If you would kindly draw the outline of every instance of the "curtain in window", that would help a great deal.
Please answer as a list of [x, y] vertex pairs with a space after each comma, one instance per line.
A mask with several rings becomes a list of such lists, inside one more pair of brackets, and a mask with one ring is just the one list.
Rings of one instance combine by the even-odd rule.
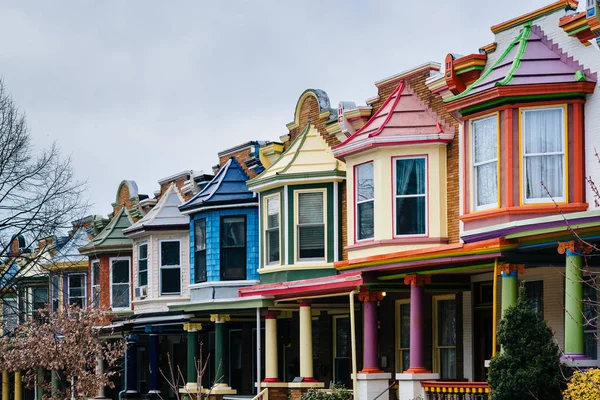
[[474, 175], [476, 190], [476, 206], [478, 207], [497, 203], [498, 194], [497, 177], [497, 139], [497, 118], [494, 116], [477, 120], [472, 123], [472, 135], [473, 157]]
[[440, 362], [440, 378], [445, 379], [452, 379], [456, 378], [456, 313], [455, 300], [442, 300], [438, 302], [438, 342]]
[[366, 239], [374, 237], [374, 181], [373, 177], [374, 173], [373, 168], [373, 163], [367, 163], [356, 167], [356, 181], [355, 181], [357, 197], [357, 236], [358, 240]]
[[279, 205], [279, 196], [275, 196], [267, 199], [267, 225], [266, 229], [267, 255], [267, 263], [274, 263], [278, 262], [280, 257], [279, 252]]
[[299, 255], [299, 259], [312, 258], [325, 258], [324, 250], [325, 246], [324, 215], [324, 201], [322, 192], [312, 192], [310, 193], [299, 193], [298, 198], [298, 233]]
[[[542, 109], [528, 110], [523, 113], [524, 121], [524, 146], [526, 193], [526, 199], [555, 198], [564, 198], [563, 187], [564, 169], [564, 151], [563, 147], [564, 137], [563, 109], [552, 108], [554, 109]], [[542, 183], [546, 186], [548, 192], [543, 188]]]
[[396, 235], [419, 234], [426, 234], [426, 193], [425, 158], [417, 158], [415, 159], [396, 159]]

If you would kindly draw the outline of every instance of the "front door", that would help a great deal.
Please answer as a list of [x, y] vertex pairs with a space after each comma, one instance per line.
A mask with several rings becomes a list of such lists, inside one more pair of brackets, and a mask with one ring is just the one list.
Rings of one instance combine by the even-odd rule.
[[493, 286], [492, 282], [483, 282], [475, 284], [473, 293], [474, 297], [474, 322], [473, 331], [474, 381], [482, 382], [487, 380], [487, 368], [485, 368], [485, 361], [491, 359], [492, 355], [493, 316]]

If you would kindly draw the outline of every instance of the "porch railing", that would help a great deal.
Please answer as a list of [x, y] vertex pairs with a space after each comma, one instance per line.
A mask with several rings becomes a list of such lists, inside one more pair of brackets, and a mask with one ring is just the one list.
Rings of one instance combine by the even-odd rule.
[[253, 396], [252, 400], [268, 400], [268, 388], [266, 388], [261, 391], [254, 397]]
[[490, 397], [490, 390], [487, 382], [454, 382], [432, 381], [424, 381], [421, 383], [425, 393], [425, 400], [488, 400]]

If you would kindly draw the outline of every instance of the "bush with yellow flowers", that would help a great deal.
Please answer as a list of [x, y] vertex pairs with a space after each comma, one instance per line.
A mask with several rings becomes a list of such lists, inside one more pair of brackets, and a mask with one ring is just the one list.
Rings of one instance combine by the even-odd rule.
[[569, 382], [566, 389], [563, 393], [565, 400], [595, 400], [600, 399], [600, 369], [596, 368], [592, 368], [584, 372], [576, 370]]

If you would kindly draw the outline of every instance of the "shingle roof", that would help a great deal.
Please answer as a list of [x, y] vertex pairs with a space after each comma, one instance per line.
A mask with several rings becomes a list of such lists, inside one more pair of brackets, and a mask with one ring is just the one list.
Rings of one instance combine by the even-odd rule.
[[73, 235], [63, 247], [59, 249], [55, 256], [49, 260], [48, 264], [56, 264], [71, 263], [75, 264], [87, 261], [87, 257], [79, 253], [79, 248], [89, 243], [89, 238], [87, 230], [85, 227], [79, 227]]
[[131, 246], [133, 242], [132, 239], [124, 236], [122, 230], [132, 225], [132, 220], [124, 206], [119, 211], [112, 219], [106, 227], [92, 240], [87, 244], [79, 249], [82, 254], [92, 254], [99, 251], [108, 250], [112, 248], [121, 248]]
[[448, 102], [484, 91], [493, 87], [535, 84], [573, 83], [584, 79], [591, 82], [596, 82], [596, 74], [592, 73], [566, 54], [546, 36], [540, 27], [529, 22], [524, 25], [520, 33], [508, 46], [496, 62], [485, 70], [480, 77], [461, 93], [446, 100]]
[[178, 208], [184, 201], [175, 184], [171, 183], [169, 187], [152, 210], [141, 219], [131, 226], [123, 230], [125, 236], [136, 231], [163, 228], [161, 229], [172, 227], [175, 229], [180, 229], [189, 225], [189, 217], [182, 214]]
[[187, 202], [179, 206], [179, 210], [187, 213], [211, 205], [222, 205], [257, 202], [256, 194], [248, 190], [246, 183], [248, 176], [235, 158], [230, 158], [213, 179], [205, 186], [203, 190]]

